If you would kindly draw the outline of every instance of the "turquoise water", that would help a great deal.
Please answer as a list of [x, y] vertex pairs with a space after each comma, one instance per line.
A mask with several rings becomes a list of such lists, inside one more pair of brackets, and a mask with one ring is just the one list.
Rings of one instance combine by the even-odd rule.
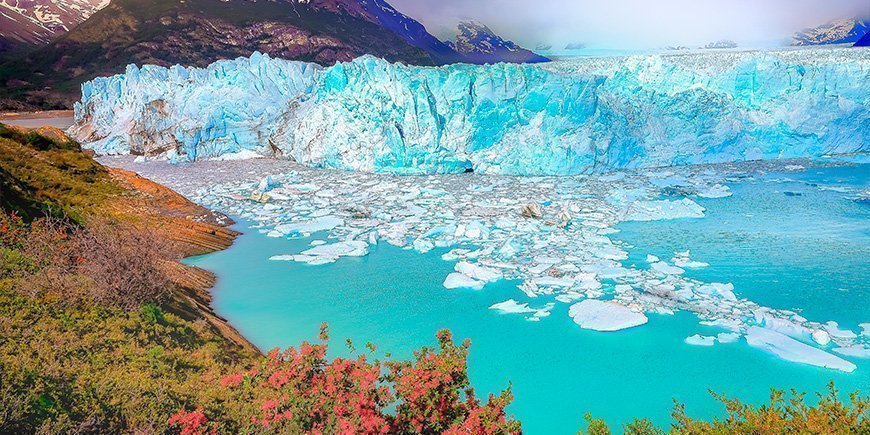
[[[527, 433], [573, 433], [582, 427], [582, 415], [588, 411], [617, 427], [634, 417], [648, 417], [658, 424], [667, 425], [674, 398], [687, 404], [688, 413], [702, 418], [723, 414], [723, 407], [708, 395], [708, 389], [756, 403], [767, 399], [771, 387], [818, 391], [831, 379], [844, 391], [870, 387], [870, 363], [857, 359], [858, 369], [850, 374], [786, 362], [740, 342], [706, 347], [687, 346], [682, 339], [697, 333], [711, 335], [722, 330], [699, 325], [693, 314], [651, 315], [647, 326], [611, 333], [582, 330], [567, 316], [568, 305], [558, 303], [551, 316], [537, 323], [487, 309], [492, 304], [509, 298], [539, 306], [552, 300], [540, 297], [532, 301], [515, 288], [517, 282], [499, 282], [478, 290], [445, 290], [441, 284], [454, 265], [439, 259], [444, 250], [421, 254], [381, 244], [363, 258], [346, 258], [325, 267], [267, 260], [271, 255], [301, 252], [311, 240], [268, 239], [242, 221], [236, 227], [245, 233], [230, 250], [189, 260], [193, 264], [217, 272], [219, 279], [213, 294], [215, 308], [260, 348], [284, 347], [315, 339], [320, 322], [329, 322], [335, 355], [345, 354], [344, 337], [352, 339], [358, 347], [370, 341], [397, 357], [408, 358], [412, 350], [433, 343], [436, 330], [449, 327], [457, 339], [471, 338], [470, 375], [478, 393], [497, 392], [511, 383], [516, 400], [509, 410], [521, 420]], [[849, 327], [869, 321], [870, 243], [870, 206], [850, 201], [844, 193], [819, 190], [806, 182], [868, 187], [867, 165], [859, 167], [818, 170], [786, 175], [805, 182], [733, 184], [734, 197], [701, 202], [708, 210], [706, 219], [623, 224], [615, 238], [635, 246], [627, 263], [641, 263], [648, 252], [669, 259], [673, 251], [692, 249], [692, 258], [713, 264], [689, 274], [702, 280], [734, 282], [739, 295], [776, 308], [803, 308], [803, 315], [814, 320], [836, 320]], [[803, 194], [788, 197], [785, 191]]]

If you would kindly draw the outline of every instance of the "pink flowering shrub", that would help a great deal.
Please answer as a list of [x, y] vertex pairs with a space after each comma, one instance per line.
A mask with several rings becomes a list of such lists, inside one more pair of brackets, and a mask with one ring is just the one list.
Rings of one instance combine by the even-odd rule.
[[[271, 351], [258, 369], [230, 374], [221, 380], [221, 385], [238, 393], [245, 393], [259, 402], [259, 413], [250, 417], [251, 431], [302, 433], [378, 434], [395, 433], [506, 434], [520, 433], [520, 424], [506, 415], [505, 408], [513, 400], [509, 390], [498, 396], [491, 396], [486, 404], [480, 404], [469, 385], [466, 363], [469, 345], [467, 341], [460, 346], [454, 344], [449, 331], [438, 332], [438, 348], [415, 351], [413, 362], [382, 362], [364, 354], [351, 358], [326, 359], [328, 337], [325, 325], [321, 329], [319, 344], [304, 343], [298, 348]], [[205, 416], [198, 410], [193, 413], [177, 413], [169, 423], [184, 434], [198, 434], [207, 426]], [[368, 345], [369, 350], [374, 353], [374, 346]]]

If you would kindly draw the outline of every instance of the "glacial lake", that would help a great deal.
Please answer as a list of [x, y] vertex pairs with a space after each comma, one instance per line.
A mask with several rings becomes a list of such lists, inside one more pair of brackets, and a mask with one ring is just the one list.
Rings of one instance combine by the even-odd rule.
[[[699, 325], [697, 317], [687, 311], [669, 315], [650, 314], [647, 325], [611, 333], [582, 330], [567, 314], [569, 304], [557, 303], [550, 316], [534, 322], [488, 309], [493, 304], [510, 298], [539, 305], [552, 299], [526, 297], [512, 280], [489, 284], [482, 290], [446, 290], [442, 284], [455, 265], [440, 258], [445, 248], [423, 254], [380, 243], [366, 257], [344, 258], [333, 264], [319, 266], [268, 260], [273, 255], [302, 252], [313, 239], [326, 239], [326, 233], [303, 239], [268, 238], [243, 220], [234, 227], [244, 233], [229, 250], [191, 259], [188, 263], [216, 272], [219, 280], [213, 291], [215, 308], [261, 349], [299, 345], [304, 340], [315, 340], [320, 323], [329, 322], [333, 356], [349, 354], [343, 339], [350, 338], [360, 349], [368, 341], [397, 358], [410, 358], [412, 350], [435, 343], [434, 335], [440, 328], [450, 328], [456, 340], [471, 339], [470, 376], [479, 396], [511, 386], [516, 400], [508, 410], [521, 420], [527, 434], [576, 433], [586, 412], [605, 419], [615, 429], [635, 417], [648, 417], [661, 426], [669, 424], [674, 399], [686, 404], [689, 415], [696, 417], [724, 416], [724, 407], [708, 394], [710, 390], [757, 404], [768, 399], [771, 387], [821, 392], [832, 379], [843, 393], [861, 388], [866, 395], [870, 386], [870, 361], [848, 356], [859, 368], [848, 373], [789, 362], [747, 345], [745, 340], [706, 347], [687, 345], [683, 339], [694, 334], [714, 335], [723, 329]], [[628, 244], [629, 259], [622, 263], [644, 267], [647, 253], [669, 258], [676, 251], [691, 250], [692, 259], [711, 264], [686, 274], [702, 281], [734, 282], [736, 294], [772, 308], [791, 309], [819, 322], [833, 320], [859, 333], [858, 323], [870, 321], [870, 204], [855, 201], [842, 187], [866, 191], [870, 186], [870, 166], [864, 165], [768, 175], [750, 182], [730, 184], [733, 197], [697, 200], [707, 210], [705, 218], [621, 223], [612, 238]]]

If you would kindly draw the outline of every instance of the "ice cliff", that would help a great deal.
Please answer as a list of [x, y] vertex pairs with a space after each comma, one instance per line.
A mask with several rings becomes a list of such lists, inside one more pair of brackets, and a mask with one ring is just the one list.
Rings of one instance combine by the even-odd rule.
[[100, 154], [164, 155], [179, 160], [259, 155], [286, 157], [311, 166], [404, 173], [453, 173], [471, 170], [489, 173], [563, 175], [642, 167], [798, 157], [870, 151], [870, 54], [865, 50], [817, 49], [770, 52], [733, 52], [579, 60], [540, 65], [452, 65], [438, 68], [406, 66], [367, 56], [328, 68], [260, 55], [216, 63], [204, 69], [129, 66], [124, 74], [84, 83], [72, 134]]

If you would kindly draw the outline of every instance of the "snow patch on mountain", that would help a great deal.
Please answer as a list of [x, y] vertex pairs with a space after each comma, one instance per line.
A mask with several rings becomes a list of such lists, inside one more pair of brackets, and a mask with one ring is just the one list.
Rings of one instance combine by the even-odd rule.
[[851, 43], [858, 41], [864, 35], [870, 32], [870, 22], [862, 19], [854, 18], [846, 18], [832, 21], [817, 27], [806, 29], [800, 32], [796, 33], [793, 37], [792, 45], [800, 46], [811, 45], [840, 44]]

